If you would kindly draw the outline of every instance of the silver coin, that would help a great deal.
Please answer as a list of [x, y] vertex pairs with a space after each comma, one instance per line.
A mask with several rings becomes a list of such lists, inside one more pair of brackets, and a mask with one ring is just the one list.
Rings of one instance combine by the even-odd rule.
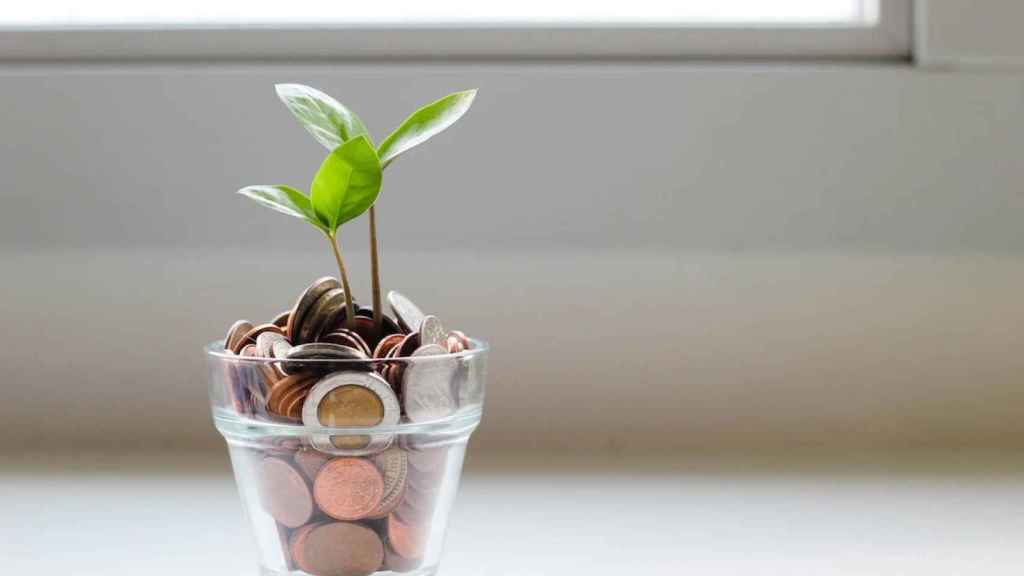
[[287, 360], [325, 359], [354, 360], [364, 360], [368, 358], [363, 351], [353, 347], [338, 344], [322, 342], [309, 343], [291, 347], [285, 357]]
[[[346, 386], [358, 386], [373, 392], [381, 402], [383, 409], [383, 416], [377, 426], [389, 426], [397, 424], [402, 414], [397, 398], [389, 385], [384, 379], [372, 372], [344, 371], [330, 375], [322, 379], [311, 389], [302, 409], [302, 420], [304, 425], [314, 427], [322, 426], [319, 417], [319, 406], [326, 396], [335, 389]], [[366, 436], [365, 446], [357, 447], [339, 447], [336, 438], [355, 438], [346, 436], [318, 434], [310, 438], [312, 445], [319, 450], [330, 454], [354, 456], [376, 454], [385, 450], [392, 444], [393, 434], [384, 433], [358, 436]]]
[[390, 306], [396, 318], [402, 329], [406, 332], [412, 332], [418, 330], [424, 317], [422, 310], [406, 297], [398, 292], [393, 290], [388, 293], [387, 298]]
[[405, 410], [409, 419], [415, 422], [434, 420], [449, 416], [456, 410], [456, 402], [452, 395], [451, 384], [457, 365], [452, 358], [428, 358], [432, 356], [445, 356], [448, 352], [437, 343], [419, 347], [411, 356], [417, 359], [405, 366], [402, 379], [402, 394]]
[[395, 446], [392, 446], [371, 459], [380, 471], [384, 479], [385, 489], [381, 503], [375, 511], [369, 515], [372, 517], [381, 517], [392, 511], [399, 503], [405, 489], [408, 472], [408, 461], [405, 451]]
[[281, 340], [272, 342], [271, 356], [275, 358], [286, 358], [288, 353], [293, 347], [285, 338]]
[[421, 322], [419, 330], [421, 346], [432, 345], [430, 344], [444, 346], [445, 341], [447, 334], [441, 322], [436, 316], [430, 315], [426, 315]]
[[274, 357], [274, 349], [276, 344], [284, 343], [290, 347], [287, 343], [287, 339], [282, 334], [270, 331], [259, 334], [256, 341], [256, 348], [258, 356], [264, 358], [270, 358]]
[[[321, 342], [314, 342], [291, 347], [283, 358], [290, 361], [281, 364], [283, 369], [287, 374], [293, 374], [305, 370], [310, 370], [323, 373], [344, 369], [344, 362], [356, 360], [365, 360], [369, 358], [360, 350], [345, 345]], [[340, 363], [323, 362], [323, 360], [338, 360]], [[305, 360], [312, 360], [309, 362], [302, 362]]]

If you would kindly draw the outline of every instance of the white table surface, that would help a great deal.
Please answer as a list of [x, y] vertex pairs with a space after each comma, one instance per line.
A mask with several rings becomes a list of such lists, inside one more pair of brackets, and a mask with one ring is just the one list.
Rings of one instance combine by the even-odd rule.
[[[652, 460], [589, 460], [560, 456], [471, 462], [454, 511], [441, 572], [445, 575], [648, 574], [827, 574], [852, 575], [1021, 574], [1024, 569], [1024, 462], [1019, 454], [947, 454], [781, 461], [771, 457], [712, 459], [680, 455]], [[135, 456], [32, 453], [0, 458], [0, 556], [4, 574], [99, 576], [215, 574], [252, 575], [256, 573], [233, 482], [226, 469], [226, 455], [164, 455], [161, 460]]]

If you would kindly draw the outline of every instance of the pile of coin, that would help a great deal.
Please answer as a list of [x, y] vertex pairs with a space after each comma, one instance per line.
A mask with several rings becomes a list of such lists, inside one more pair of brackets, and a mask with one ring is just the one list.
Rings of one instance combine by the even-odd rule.
[[[464, 399], [475, 391], [470, 372], [444, 356], [472, 349], [472, 341], [458, 330], [446, 330], [438, 317], [424, 314], [412, 301], [394, 290], [387, 297], [395, 318], [383, 314], [378, 330], [371, 307], [356, 306], [353, 321], [347, 322], [344, 292], [336, 278], [323, 277], [306, 288], [291, 309], [281, 313], [270, 322], [258, 325], [239, 319], [230, 328], [225, 339], [225, 352], [242, 357], [283, 360], [287, 362], [260, 364], [259, 373], [237, 368], [228, 380], [232, 384], [228, 392], [238, 413], [274, 420], [326, 426], [370, 426], [396, 423], [401, 419], [417, 422], [446, 417], [459, 408], [460, 396]], [[332, 386], [316, 386], [331, 376]], [[387, 361], [415, 357], [417, 362]], [[353, 385], [368, 390], [364, 394], [352, 390]], [[337, 378], [339, 372], [346, 372], [349, 377]], [[309, 401], [316, 389], [315, 402]], [[424, 357], [443, 357], [433, 361]]]
[[394, 445], [375, 455], [364, 457], [329, 456], [311, 447], [283, 444], [260, 455], [256, 468], [262, 508], [278, 523], [283, 553], [290, 567], [317, 576], [370, 574], [378, 570], [409, 571], [420, 566], [431, 538], [431, 520], [443, 482], [448, 448], [444, 446], [416, 447], [411, 442], [401, 447]]
[[[233, 323], [225, 339], [225, 353], [242, 357], [230, 368], [227, 392], [236, 411], [251, 418], [306, 426], [307, 433], [281, 438], [253, 451], [252, 472], [256, 479], [262, 508], [277, 524], [288, 569], [297, 569], [314, 576], [360, 576], [381, 570], [410, 571], [420, 566], [431, 540], [431, 520], [445, 479], [448, 446], [409, 434], [397, 435], [394, 424], [437, 420], [451, 415], [478, 396], [481, 376], [474, 373], [472, 363], [460, 362], [459, 353], [473, 349], [473, 341], [457, 330], [446, 330], [438, 317], [425, 314], [409, 299], [394, 291], [386, 297], [394, 315], [374, 323], [374, 310], [356, 305], [353, 321], [347, 321], [344, 292], [335, 278], [326, 277], [313, 282], [289, 309], [268, 323], [256, 325], [244, 320]], [[360, 428], [349, 434], [327, 433], [326, 428]], [[261, 359], [246, 363], [242, 358]]]

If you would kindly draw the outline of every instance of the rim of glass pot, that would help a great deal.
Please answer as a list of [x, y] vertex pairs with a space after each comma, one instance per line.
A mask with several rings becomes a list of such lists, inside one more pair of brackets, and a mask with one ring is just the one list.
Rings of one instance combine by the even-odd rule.
[[[222, 409], [223, 417], [218, 414], [221, 410], [214, 410], [214, 420], [223, 419], [232, 425], [251, 426], [276, 435], [337, 434], [427, 433], [436, 432], [450, 433], [462, 427], [476, 427], [482, 415], [482, 403], [478, 406], [458, 410], [451, 415], [443, 418], [418, 422], [402, 422], [392, 425], [338, 427], [312, 426], [301, 423], [287, 422], [259, 419]], [[470, 338], [473, 347], [461, 352], [430, 356], [359, 360], [353, 359], [310, 359], [292, 360], [262, 357], [239, 356], [224, 350], [224, 339], [211, 342], [204, 349], [209, 357], [235, 364], [300, 364], [304, 366], [327, 364], [338, 366], [350, 365], [364, 367], [368, 365], [389, 364], [411, 365], [418, 363], [427, 363], [441, 359], [470, 359], [488, 354], [490, 345], [482, 339]]]

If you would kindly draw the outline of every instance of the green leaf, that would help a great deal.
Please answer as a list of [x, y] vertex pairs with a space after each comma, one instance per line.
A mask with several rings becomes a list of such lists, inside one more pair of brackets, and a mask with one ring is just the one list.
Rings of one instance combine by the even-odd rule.
[[310, 199], [301, 192], [289, 186], [283, 185], [254, 185], [240, 189], [238, 193], [250, 198], [260, 204], [279, 212], [305, 220], [321, 229], [326, 229], [325, 224], [319, 220], [313, 209]]
[[313, 180], [311, 188], [312, 206], [320, 220], [328, 225], [328, 233], [333, 233], [340, 225], [362, 214], [373, 204], [379, 194], [382, 178], [382, 167], [376, 152], [366, 136], [359, 136], [346, 142], [331, 152], [324, 161]]
[[369, 136], [368, 130], [357, 115], [329, 95], [308, 86], [297, 84], [277, 84], [275, 88], [278, 96], [291, 112], [314, 138], [329, 150], [333, 150], [344, 142], [361, 135]]
[[378, 152], [381, 163], [385, 167], [396, 157], [448, 128], [468, 111], [476, 95], [476, 89], [451, 94], [419, 109], [410, 116], [379, 145]]

